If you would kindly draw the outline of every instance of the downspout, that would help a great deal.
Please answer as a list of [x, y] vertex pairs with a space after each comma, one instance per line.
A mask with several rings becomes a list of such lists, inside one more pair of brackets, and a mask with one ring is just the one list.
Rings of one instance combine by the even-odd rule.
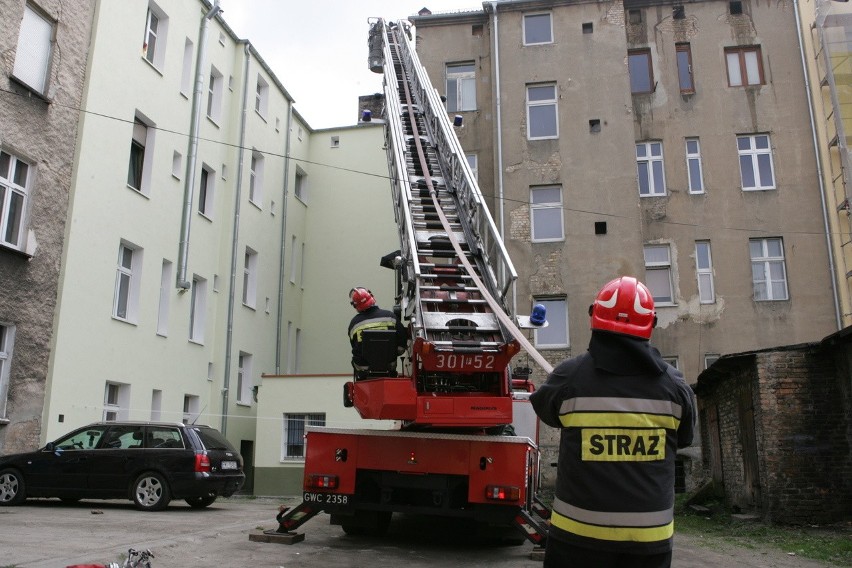
[[245, 61], [241, 110], [240, 137], [235, 195], [231, 256], [230, 278], [228, 302], [224, 373], [222, 393], [222, 408], [221, 433], [226, 436], [229, 398], [229, 389], [231, 369], [236, 279], [241, 205], [241, 192], [243, 177], [247, 115], [248, 109], [247, 99], [250, 56], [250, 44], [246, 41], [244, 45]]
[[176, 287], [185, 290], [190, 288], [191, 284], [187, 279], [188, 252], [193, 191], [195, 181], [196, 163], [200, 118], [200, 101], [203, 89], [204, 77], [204, 62], [206, 50], [207, 34], [210, 19], [220, 12], [219, 0], [215, 0], [213, 7], [202, 17], [199, 32], [195, 82], [192, 103], [192, 114], [190, 134], [188, 145], [181, 230], [178, 259], [178, 271], [176, 281]]
[[279, 267], [278, 298], [278, 308], [276, 330], [275, 361], [275, 374], [281, 374], [281, 350], [283, 329], [284, 307], [286, 235], [288, 198], [289, 192], [289, 173], [291, 157], [291, 139], [293, 112], [293, 101], [290, 99], [286, 126], [287, 132], [285, 146], [284, 176], [283, 193], [281, 235], [281, 241]]
[[837, 282], [837, 276], [832, 247], [830, 227], [825, 196], [826, 190], [816, 127], [815, 128], [814, 107], [804, 46], [798, 0], [793, 0], [794, 9], [798, 40], [805, 85], [813, 144], [816, 161], [825, 234], [831, 278], [837, 330], [842, 329], [842, 321]]
[[[494, 41], [494, 59], [496, 120], [497, 164], [497, 206], [498, 228], [501, 239], [505, 240], [504, 215], [503, 155], [502, 144], [501, 84], [500, 77], [499, 38], [497, 8], [498, 1], [492, 0], [490, 4], [492, 9], [492, 26]], [[517, 287], [513, 285], [512, 313], [517, 314]], [[501, 282], [505, 282], [506, 276], [502, 266], [500, 276]]]

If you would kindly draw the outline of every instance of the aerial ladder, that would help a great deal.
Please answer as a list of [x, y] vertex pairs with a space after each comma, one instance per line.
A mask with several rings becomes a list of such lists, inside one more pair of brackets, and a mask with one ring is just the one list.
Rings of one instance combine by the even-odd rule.
[[553, 369], [530, 344], [521, 328], [546, 325], [542, 314], [512, 316], [509, 306], [517, 274], [486, 205], [446, 111], [413, 47], [410, 23], [370, 19], [369, 69], [384, 75], [384, 106], [385, 136], [395, 218], [399, 235], [399, 249], [381, 258], [381, 264], [395, 271], [397, 298], [396, 312], [409, 329], [410, 339], [400, 373], [390, 371], [397, 356], [394, 332], [363, 332], [363, 347], [371, 368], [367, 375], [344, 384], [343, 405], [354, 407], [363, 419], [395, 420], [399, 429], [381, 430], [307, 427], [303, 503], [278, 515], [279, 527], [272, 532], [289, 534], [318, 513], [325, 512], [349, 534], [379, 534], [386, 530], [394, 512], [473, 519], [497, 533], [509, 527], [537, 546], [546, 541], [548, 511], [537, 498], [539, 460], [537, 420], [527, 400], [534, 387], [527, 377], [513, 377], [510, 360], [523, 349], [546, 373]]

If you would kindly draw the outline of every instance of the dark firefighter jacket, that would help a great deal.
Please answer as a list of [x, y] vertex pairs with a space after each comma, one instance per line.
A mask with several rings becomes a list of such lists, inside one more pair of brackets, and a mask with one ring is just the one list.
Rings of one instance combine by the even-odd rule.
[[407, 331], [392, 312], [374, 305], [353, 317], [349, 325], [348, 332], [352, 349], [352, 363], [355, 368], [365, 368], [368, 363], [362, 355], [361, 333], [366, 330], [397, 330], [397, 344], [399, 348], [405, 348], [407, 340]]
[[644, 340], [617, 334], [593, 330], [588, 352], [558, 365], [530, 399], [537, 414], [548, 425], [562, 429], [557, 474], [557, 483], [549, 536], [580, 547], [636, 554], [660, 554], [672, 549], [675, 466], [676, 450], [692, 444], [696, 415], [694, 394], [679, 372], [664, 361], [657, 350]]

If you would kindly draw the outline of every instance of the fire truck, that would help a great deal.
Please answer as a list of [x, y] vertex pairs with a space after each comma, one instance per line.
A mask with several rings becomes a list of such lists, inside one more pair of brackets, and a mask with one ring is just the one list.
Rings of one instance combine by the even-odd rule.
[[[343, 405], [355, 408], [363, 419], [391, 420], [398, 428], [390, 430], [307, 427], [303, 503], [278, 515], [279, 527], [272, 532], [289, 534], [318, 513], [324, 512], [348, 534], [382, 534], [396, 513], [468, 519], [497, 534], [513, 527], [515, 537], [544, 545], [548, 512], [536, 496], [539, 476], [538, 421], [527, 398], [533, 389], [528, 367], [511, 368], [511, 359], [522, 350], [548, 373], [552, 368], [531, 345], [523, 330], [546, 323], [542, 313], [513, 317], [510, 307], [517, 275], [456, 136], [460, 116], [450, 119], [413, 47], [410, 23], [370, 19], [368, 63], [372, 71], [384, 74], [384, 119], [387, 156], [400, 248], [382, 258], [380, 264], [394, 271], [396, 283], [396, 313], [409, 330], [408, 350], [399, 357], [393, 331], [364, 331], [362, 344], [370, 371], [344, 385]], [[394, 369], [401, 360], [401, 373]]]

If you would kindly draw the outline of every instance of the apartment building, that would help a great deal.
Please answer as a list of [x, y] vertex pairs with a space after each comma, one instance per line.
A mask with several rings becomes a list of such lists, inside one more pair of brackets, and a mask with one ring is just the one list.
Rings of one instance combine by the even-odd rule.
[[0, 176], [0, 454], [35, 448], [42, 433], [41, 417], [48, 377], [48, 360], [52, 340], [61, 255], [63, 248], [79, 109], [83, 90], [93, 4], [86, 2], [70, 10], [59, 0], [1, 0], [0, 5], [0, 54]]
[[535, 345], [553, 362], [585, 351], [589, 337], [587, 309], [600, 285], [621, 274], [635, 274], [652, 288], [659, 321], [652, 343], [692, 381], [721, 354], [821, 339], [840, 327], [839, 303], [833, 282], [827, 232], [795, 11], [749, 0], [688, 2], [635, 0], [615, 1], [509, 0], [483, 3], [483, 10], [448, 14], [420, 13], [415, 22], [418, 53], [436, 86], [447, 98], [447, 112], [463, 117], [463, 127], [456, 130], [494, 211], [519, 274], [518, 310], [542, 302], [548, 309], [549, 328], [536, 332]]

